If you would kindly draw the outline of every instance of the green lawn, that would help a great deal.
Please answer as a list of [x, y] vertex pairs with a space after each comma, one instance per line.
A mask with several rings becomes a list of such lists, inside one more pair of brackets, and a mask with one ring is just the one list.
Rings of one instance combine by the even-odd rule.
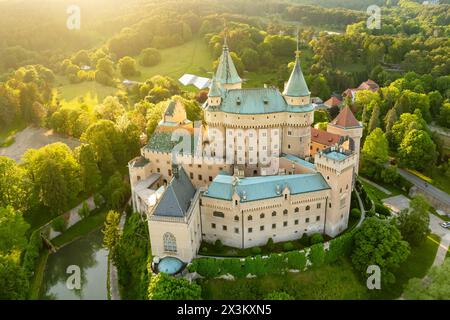
[[367, 194], [375, 203], [382, 204], [382, 202], [381, 200], [389, 197], [389, 195], [388, 195], [377, 188], [361, 180], [360, 180]]
[[[135, 77], [130, 77], [131, 80], [141, 81], [142, 82], [156, 75], [162, 75], [177, 79], [186, 73], [191, 73], [199, 76], [212, 77], [209, 72], [213, 72], [213, 60], [207, 45], [202, 37], [196, 36], [190, 41], [182, 45], [175, 47], [160, 50], [162, 58], [161, 62], [158, 65], [150, 67], [144, 67], [138, 64], [138, 69], [141, 74]], [[140, 60], [139, 56], [133, 57], [138, 61]]]
[[318, 300], [322, 299], [326, 300], [333, 299], [365, 299], [368, 297], [366, 288], [359, 280], [353, 271], [350, 263], [347, 259], [343, 259], [335, 263], [307, 271], [298, 273], [288, 273], [284, 275], [272, 275], [249, 279], [244, 278], [233, 281], [218, 279], [200, 280], [199, 282], [202, 287], [202, 295], [204, 299], [228, 299], [232, 300], [241, 299], [264, 299], [266, 295], [274, 291], [285, 291], [296, 299], [309, 299]]
[[0, 128], [0, 148], [3, 147], [7, 147], [11, 145], [15, 142], [14, 135], [18, 132], [26, 128], [26, 126], [27, 126], [25, 122], [21, 120], [22, 121], [14, 121], [9, 127], [5, 128]]
[[395, 283], [380, 290], [380, 291], [372, 291], [370, 297], [374, 299], [396, 299], [400, 297], [408, 281], [412, 278], [423, 278], [427, 273], [434, 261], [438, 247], [440, 238], [432, 233], [425, 243], [417, 247], [412, 247], [410, 255], [408, 258], [395, 273], [396, 281]]
[[67, 230], [62, 234], [53, 239], [52, 242], [55, 246], [59, 247], [67, 244], [87, 234], [92, 231], [97, 230], [103, 226], [107, 214], [107, 210], [101, 208], [95, 210], [91, 212], [91, 215], [84, 219], [83, 219]]
[[54, 89], [54, 94], [60, 101], [62, 106], [74, 106], [79, 105], [80, 102], [83, 102], [90, 106], [94, 106], [102, 102], [104, 98], [108, 96], [113, 95], [119, 90], [114, 87], [105, 86], [94, 81], [88, 81], [76, 84], [72, 84], [67, 81], [65, 77], [57, 76], [57, 83], [60, 85]]

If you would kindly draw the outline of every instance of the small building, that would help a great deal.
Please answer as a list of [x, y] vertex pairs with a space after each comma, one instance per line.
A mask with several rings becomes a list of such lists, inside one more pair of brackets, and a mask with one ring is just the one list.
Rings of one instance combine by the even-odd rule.
[[363, 90], [369, 90], [373, 92], [377, 92], [380, 88], [378, 84], [374, 81], [370, 79], [366, 81], [361, 83], [359, 87], [355, 88], [350, 88], [344, 91], [342, 95], [344, 96], [342, 97], [350, 97], [354, 102], [356, 95], [357, 92]]
[[325, 101], [324, 105], [328, 108], [336, 107], [340, 107], [342, 104], [342, 100], [336, 96], [332, 96], [331, 98], [326, 101]]

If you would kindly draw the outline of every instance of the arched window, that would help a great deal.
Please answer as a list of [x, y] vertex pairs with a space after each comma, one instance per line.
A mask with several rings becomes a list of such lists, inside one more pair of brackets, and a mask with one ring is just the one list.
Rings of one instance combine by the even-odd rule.
[[287, 215], [288, 214], [288, 210], [286, 208], [283, 212], [284, 215]]
[[176, 238], [175, 237], [172, 233], [168, 232], [163, 235], [164, 251], [169, 252], [177, 252]]
[[294, 213], [298, 213], [299, 212], [299, 208], [297, 206], [294, 211], [296, 212]]
[[248, 217], [249, 222], [250, 221], [252, 220], [252, 216], [250, 214]]
[[277, 211], [273, 211], [272, 214], [273, 217], [275, 217], [277, 213], [275, 212]]
[[235, 221], [239, 221], [239, 216], [236, 215], [234, 218]]
[[310, 210], [310, 206], [308, 204], [305, 209], [305, 210], [309, 211], [307, 210]]
[[261, 220], [262, 219], [265, 217], [264, 213], [261, 213], [260, 216]]

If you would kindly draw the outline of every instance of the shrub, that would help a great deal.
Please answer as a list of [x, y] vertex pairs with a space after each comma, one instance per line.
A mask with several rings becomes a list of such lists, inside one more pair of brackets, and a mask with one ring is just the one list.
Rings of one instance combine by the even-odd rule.
[[305, 268], [306, 264], [306, 259], [305, 252], [303, 251], [292, 251], [288, 253], [287, 252], [288, 263], [288, 267], [291, 269], [303, 270]]
[[29, 278], [33, 275], [36, 267], [36, 263], [38, 258], [40, 254], [40, 250], [43, 248], [43, 244], [41, 236], [39, 230], [35, 230], [31, 236], [24, 255], [23, 260], [22, 267], [23, 265], [24, 270]]
[[386, 206], [378, 204], [375, 204], [375, 212], [381, 215], [386, 216], [390, 216], [391, 214], [389, 208], [386, 207]]
[[251, 250], [252, 253], [256, 255], [259, 254], [261, 254], [262, 251], [260, 247], [253, 247]]
[[96, 207], [97, 208], [98, 208], [105, 202], [103, 197], [99, 194], [98, 193], [94, 195], [94, 203]]
[[366, 217], [374, 217], [375, 215], [375, 211], [372, 209], [370, 209], [370, 210], [366, 212]]
[[208, 248], [204, 246], [204, 247], [201, 248], [201, 252], [206, 253], [208, 252]]
[[311, 262], [314, 267], [317, 267], [322, 266], [325, 260], [325, 253], [324, 248], [322, 243], [311, 245], [309, 258]]
[[54, 230], [59, 232], [63, 232], [65, 231], [67, 227], [67, 223], [64, 217], [65, 216], [59, 216], [52, 221], [51, 225]]
[[148, 289], [148, 296], [149, 300], [201, 300], [201, 287], [195, 283], [191, 283], [185, 279], [175, 278], [171, 276], [164, 273], [159, 273], [158, 275], [152, 276]]
[[323, 243], [324, 241], [323, 235], [319, 233], [314, 233], [313, 235], [312, 233], [310, 240], [310, 244], [312, 245], [320, 243]]
[[88, 205], [86, 201], [84, 201], [81, 208], [79, 209], [78, 213], [80, 217], [85, 218], [89, 216], [90, 215], [90, 211]]
[[310, 240], [308, 235], [306, 234], [308, 233], [303, 233], [303, 234], [300, 240], [299, 239], [300, 244], [301, 244], [306, 247], [310, 245]]
[[361, 211], [359, 209], [355, 208], [353, 208], [350, 213], [350, 215], [351, 219], [358, 220], [360, 219], [361, 215]]
[[290, 242], [287, 242], [283, 244], [283, 250], [286, 251], [292, 251], [294, 249], [294, 245]]
[[269, 238], [267, 242], [266, 246], [269, 251], [272, 251], [274, 248], [274, 242], [272, 238]]
[[223, 250], [223, 246], [222, 242], [218, 239], [217, 239], [214, 244], [215, 249], [219, 252], [221, 252]]

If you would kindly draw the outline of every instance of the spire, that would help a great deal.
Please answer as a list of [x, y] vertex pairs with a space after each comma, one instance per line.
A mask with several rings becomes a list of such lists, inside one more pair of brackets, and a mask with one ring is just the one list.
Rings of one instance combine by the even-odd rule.
[[211, 84], [209, 88], [208, 97], [221, 97], [221, 91], [218, 83], [215, 77], [212, 78]]
[[340, 127], [344, 128], [361, 127], [361, 125], [358, 121], [354, 116], [349, 106], [347, 104], [340, 112], [336, 118], [330, 123], [331, 125]]
[[227, 36], [225, 35], [223, 50], [222, 54], [220, 58], [219, 63], [216, 74], [216, 80], [223, 86], [228, 84], [229, 85], [238, 84], [242, 83], [242, 79], [239, 76], [236, 69], [230, 54], [227, 42]]

